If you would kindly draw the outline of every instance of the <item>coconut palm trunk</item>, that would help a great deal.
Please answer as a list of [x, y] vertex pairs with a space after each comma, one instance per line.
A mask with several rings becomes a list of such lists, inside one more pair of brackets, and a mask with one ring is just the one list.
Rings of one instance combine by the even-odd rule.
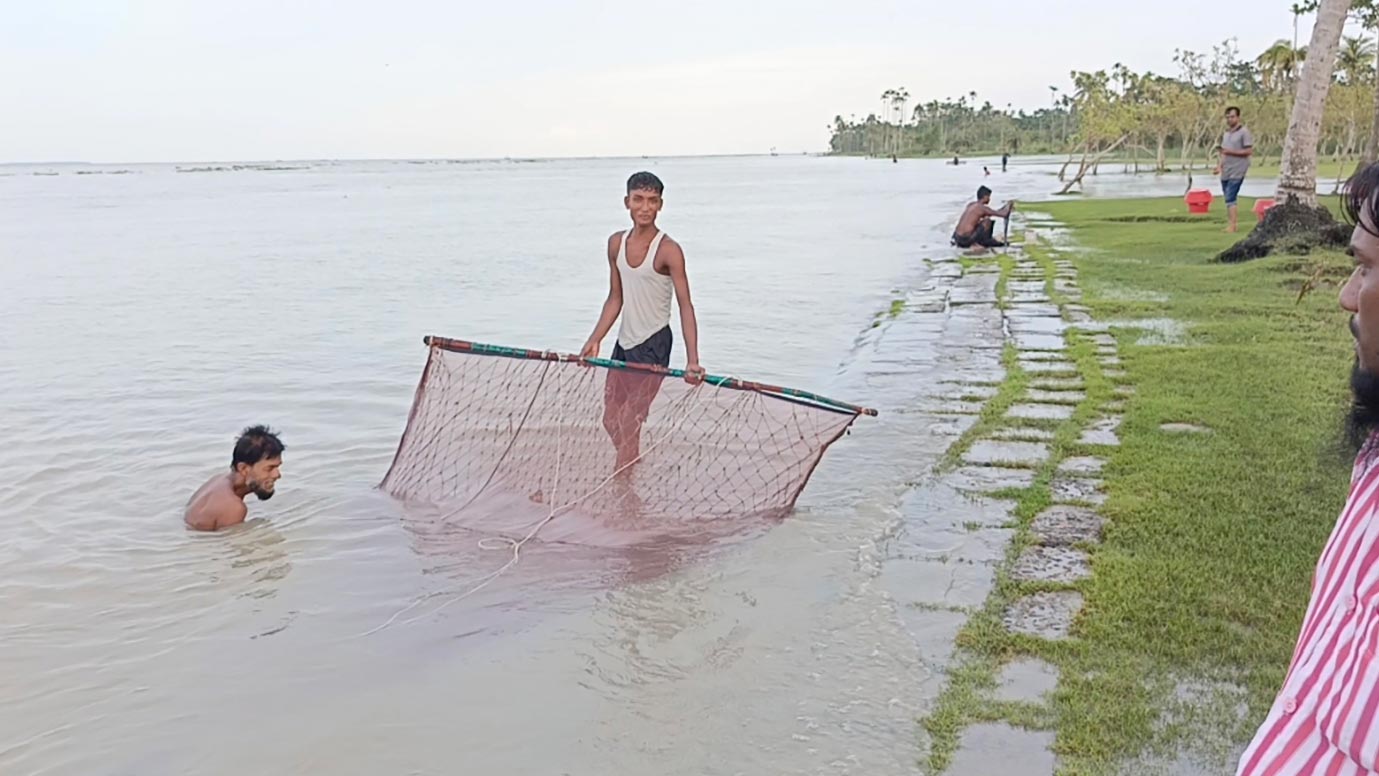
[[1332, 77], [1332, 71], [1346, 17], [1352, 0], [1321, 0], [1308, 49], [1308, 55], [1298, 79], [1297, 92], [1285, 140], [1276, 199], [1283, 203], [1292, 198], [1301, 204], [1313, 207], [1317, 206], [1316, 185], [1318, 149], [1323, 112]]

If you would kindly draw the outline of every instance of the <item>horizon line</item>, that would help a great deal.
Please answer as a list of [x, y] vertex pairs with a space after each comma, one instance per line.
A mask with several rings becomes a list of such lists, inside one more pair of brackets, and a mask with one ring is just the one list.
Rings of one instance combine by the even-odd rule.
[[83, 165], [101, 166], [132, 165], [241, 164], [333, 162], [441, 162], [460, 163], [613, 160], [711, 158], [731, 158], [769, 156], [829, 155], [831, 151], [768, 151], [721, 153], [634, 154], [548, 156], [479, 156], [473, 157], [445, 156], [361, 157], [321, 157], [234, 159], [195, 159], [168, 161], [103, 161], [81, 160], [14, 161], [0, 161], [0, 166]]

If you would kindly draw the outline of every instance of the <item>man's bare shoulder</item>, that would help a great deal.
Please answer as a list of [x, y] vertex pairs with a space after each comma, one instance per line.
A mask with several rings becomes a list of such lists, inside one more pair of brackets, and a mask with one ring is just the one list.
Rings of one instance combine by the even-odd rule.
[[188, 504], [184, 517], [185, 524], [196, 530], [213, 531], [218, 528], [243, 522], [247, 514], [247, 507], [222, 478], [218, 476], [203, 486]]
[[657, 270], [669, 270], [675, 267], [683, 267], [685, 260], [683, 249], [679, 243], [668, 235], [663, 237], [655, 258]]
[[184, 519], [187, 525], [196, 530], [211, 531], [237, 524], [242, 523], [247, 516], [247, 507], [242, 500], [231, 494], [216, 493], [189, 509]]
[[680, 260], [684, 260], [684, 254], [683, 249], [680, 243], [668, 235], [662, 239], [661, 247], [658, 250], [658, 255], [665, 257], [676, 258]]
[[621, 244], [621, 240], [623, 232], [619, 231], [615, 231], [608, 237], [607, 245], [608, 261], [615, 261]]

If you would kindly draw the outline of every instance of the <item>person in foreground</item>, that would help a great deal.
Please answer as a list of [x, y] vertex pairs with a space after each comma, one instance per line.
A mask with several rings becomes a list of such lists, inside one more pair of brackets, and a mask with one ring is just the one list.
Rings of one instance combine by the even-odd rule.
[[977, 197], [975, 201], [968, 204], [961, 215], [952, 237], [952, 242], [960, 248], [967, 248], [977, 245], [988, 248], [1003, 247], [1005, 243], [994, 238], [994, 218], [1008, 218], [1014, 207], [1014, 201], [1007, 202], [1001, 209], [993, 209], [989, 206], [992, 192], [987, 186], [981, 186], [977, 191]]
[[1348, 185], [1343, 207], [1354, 225], [1350, 249], [1356, 267], [1340, 293], [1340, 306], [1351, 314], [1349, 329], [1355, 341], [1356, 356], [1351, 376], [1352, 402], [1345, 427], [1348, 449], [1356, 453], [1348, 498], [1316, 565], [1309, 602], [1286, 677], [1267, 716], [1238, 763], [1237, 776], [1292, 776], [1296, 774], [1326, 774], [1330, 776], [1360, 776], [1379, 773], [1379, 433], [1379, 311], [1379, 169], [1374, 163], [1357, 173]]
[[[584, 358], [598, 358], [602, 340], [616, 320], [622, 319], [612, 354], [613, 361], [669, 367], [673, 341], [670, 319], [672, 292], [677, 300], [686, 352], [685, 379], [692, 383], [701, 380], [705, 373], [699, 362], [697, 325], [681, 246], [658, 229], [656, 219], [663, 206], [664, 184], [651, 172], [637, 172], [629, 178], [624, 202], [633, 224], [631, 229], [611, 234], [607, 242], [607, 260], [610, 271], [609, 290], [599, 318], [580, 355]], [[621, 472], [639, 458], [641, 430], [662, 379], [636, 371], [611, 370], [605, 385], [605, 409], [603, 423], [616, 449], [615, 471]]]
[[285, 448], [278, 436], [266, 426], [259, 425], [246, 428], [238, 438], [233, 451], [230, 472], [214, 476], [193, 494], [186, 507], [183, 519], [189, 528], [202, 531], [214, 531], [244, 522], [247, 515], [246, 496], [252, 492], [261, 500], [268, 500], [274, 495], [276, 482], [281, 476], [282, 454]]

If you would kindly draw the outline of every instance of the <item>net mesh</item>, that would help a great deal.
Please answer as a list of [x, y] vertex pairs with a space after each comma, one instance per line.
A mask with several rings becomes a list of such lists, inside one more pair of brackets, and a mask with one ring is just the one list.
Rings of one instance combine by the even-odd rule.
[[827, 447], [848, 429], [862, 410], [798, 392], [715, 378], [691, 386], [679, 373], [445, 340], [432, 339], [429, 358], [395, 460], [380, 487], [398, 499], [437, 506], [447, 520], [462, 515], [470, 524], [517, 533], [533, 516], [572, 511], [599, 518], [637, 518], [676, 522], [783, 512], [791, 508]]

